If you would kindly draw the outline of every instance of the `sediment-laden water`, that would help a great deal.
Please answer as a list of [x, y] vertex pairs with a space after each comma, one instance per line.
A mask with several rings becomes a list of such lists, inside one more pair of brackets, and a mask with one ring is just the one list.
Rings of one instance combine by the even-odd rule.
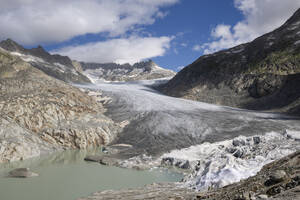
[[[73, 151], [75, 150], [57, 153], [53, 155], [27, 160], [26, 161], [0, 165], [0, 200], [74, 200], [80, 197], [88, 196], [90, 194], [96, 191], [103, 190], [138, 187], [155, 182], [171, 182], [180, 181], [183, 177], [181, 174], [159, 169], [147, 171], [141, 171], [103, 166], [97, 163], [87, 162], [83, 160], [87, 153], [87, 151]], [[38, 173], [39, 177], [25, 178], [10, 178], [6, 177], [7, 173], [11, 170], [19, 167], [28, 167], [34, 172]]]

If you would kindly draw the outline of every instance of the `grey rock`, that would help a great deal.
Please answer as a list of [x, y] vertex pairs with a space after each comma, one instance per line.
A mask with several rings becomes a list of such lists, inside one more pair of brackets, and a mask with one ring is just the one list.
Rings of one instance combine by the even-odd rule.
[[232, 154], [238, 150], [235, 148], [227, 148], [226, 150], [227, 152]]
[[161, 165], [164, 166], [173, 166], [174, 165], [174, 161], [175, 159], [171, 157], [165, 157], [167, 158], [163, 158], [161, 162]]
[[190, 164], [188, 160], [184, 161], [179, 161], [174, 165], [177, 167], [183, 169], [190, 169]]
[[100, 162], [103, 157], [104, 156], [96, 155], [88, 155], [83, 159], [86, 161], [96, 162]]
[[38, 176], [38, 174], [36, 173], [31, 172], [29, 168], [18, 168], [16, 169], [15, 169], [9, 172], [9, 177], [22, 178], [26, 178]]
[[260, 137], [256, 137], [258, 136], [254, 137], [253, 136], [253, 140], [254, 144], [259, 144], [261, 141]]
[[285, 171], [281, 170], [277, 170], [273, 172], [272, 172], [269, 177], [269, 178], [265, 183], [265, 185], [270, 186], [281, 182], [284, 181], [287, 175]]
[[267, 195], [263, 194], [261, 194], [257, 196], [257, 199], [265, 200], [269, 199]]
[[170, 167], [171, 166], [176, 167], [182, 169], [190, 169], [191, 167], [191, 166], [188, 160], [184, 160], [178, 159], [171, 157], [164, 157], [166, 158], [162, 158], [161, 163], [162, 166], [166, 166]]
[[232, 142], [233, 146], [242, 146], [246, 144], [247, 143], [243, 140], [241, 139], [237, 140], [239, 139], [234, 139]]
[[242, 151], [239, 149], [237, 149], [233, 154], [233, 156], [237, 158], [241, 158], [243, 155], [244, 154], [243, 151]]

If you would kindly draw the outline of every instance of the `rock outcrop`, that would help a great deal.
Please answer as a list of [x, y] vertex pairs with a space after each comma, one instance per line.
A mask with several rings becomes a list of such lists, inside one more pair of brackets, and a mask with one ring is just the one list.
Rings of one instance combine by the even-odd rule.
[[169, 95], [179, 97], [217, 104], [250, 109], [280, 111], [296, 114], [300, 115], [300, 12], [300, 8], [284, 25], [270, 33], [262, 36], [249, 43], [240, 45], [236, 47], [209, 55], [203, 56], [185, 68], [166, 84], [159, 88], [163, 92]]
[[120, 127], [102, 113], [106, 111], [100, 102], [101, 98], [101, 93], [96, 93], [85, 92], [49, 76], [32, 66], [30, 62], [25, 62], [19, 57], [0, 49], [0, 122], [0, 162], [5, 162], [25, 159], [55, 150], [59, 149], [78, 148], [83, 149], [89, 147], [107, 144], [113, 140], [120, 128]]
[[149, 60], [150, 61], [136, 63], [132, 65], [128, 64], [122, 64], [122, 65], [114, 63], [86, 63], [80, 62], [85, 74], [89, 77], [96, 80], [99, 79], [105, 81], [126, 81], [145, 80], [156, 79], [168, 77], [173, 77], [176, 73], [170, 70], [165, 69], [160, 67], [155, 63], [153, 61]]

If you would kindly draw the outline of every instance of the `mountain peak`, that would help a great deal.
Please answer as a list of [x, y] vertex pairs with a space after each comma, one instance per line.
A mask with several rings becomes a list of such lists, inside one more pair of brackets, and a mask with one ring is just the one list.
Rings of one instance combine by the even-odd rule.
[[35, 56], [43, 58], [46, 57], [50, 56], [50, 54], [40, 45], [39, 45], [35, 48], [33, 48], [29, 50], [31, 54], [35, 55]]
[[12, 51], [23, 52], [25, 49], [20, 45], [16, 42], [11, 39], [7, 38], [9, 39], [4, 40], [0, 42], [0, 47], [2, 47], [4, 49], [8, 51]]

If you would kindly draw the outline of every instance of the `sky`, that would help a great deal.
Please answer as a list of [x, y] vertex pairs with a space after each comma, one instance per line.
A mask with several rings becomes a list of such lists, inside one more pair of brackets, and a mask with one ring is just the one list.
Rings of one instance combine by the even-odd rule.
[[0, 0], [0, 40], [10, 38], [29, 48], [41, 45], [50, 52], [68, 56], [79, 61], [105, 63], [109, 62], [124, 63], [133, 63], [145, 60], [151, 59], [162, 67], [177, 71], [191, 63], [202, 55], [211, 53], [247, 42], [275, 29], [284, 23], [300, 6], [300, 0], [42, 0]]

